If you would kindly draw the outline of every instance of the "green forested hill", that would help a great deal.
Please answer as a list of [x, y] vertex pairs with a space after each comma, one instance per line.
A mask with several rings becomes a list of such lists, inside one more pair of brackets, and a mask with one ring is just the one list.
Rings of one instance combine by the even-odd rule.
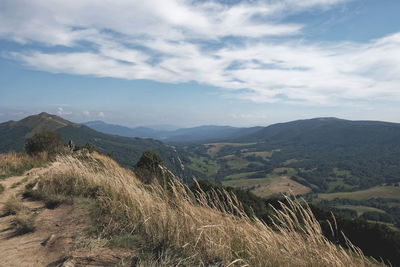
[[[400, 226], [400, 205], [394, 192], [399, 192], [400, 184], [400, 124], [369, 121], [350, 121], [331, 118], [319, 118], [272, 125], [252, 134], [233, 141], [198, 145], [189, 145], [178, 148], [187, 152], [189, 161], [184, 163], [200, 178], [204, 178], [230, 186], [248, 189], [259, 196], [264, 197], [291, 191], [297, 194], [307, 194], [309, 201], [322, 202], [325, 207], [340, 209], [353, 216], [386, 222], [392, 225]], [[362, 193], [363, 199], [353, 199]]]
[[351, 121], [332, 118], [318, 118], [320, 119], [303, 120], [272, 125], [264, 128], [257, 132], [231, 142], [186, 146], [182, 149], [189, 152], [192, 158], [191, 165], [193, 169], [197, 171], [199, 176], [212, 178], [216, 181], [232, 180], [238, 180], [246, 178], [263, 178], [278, 168], [286, 168], [284, 174], [310, 188], [315, 192], [347, 191], [367, 188], [383, 184], [392, 184], [400, 182], [400, 124], [369, 121]]
[[0, 124], [0, 152], [6, 152], [11, 150], [18, 151], [23, 151], [24, 149], [25, 139], [32, 136], [34, 134], [43, 131], [54, 131], [62, 127], [75, 124], [56, 116], [43, 112], [39, 114], [27, 117], [19, 121], [10, 121]]
[[396, 144], [400, 145], [400, 124], [375, 121], [353, 121], [334, 118], [315, 118], [317, 119], [301, 120], [285, 123], [280, 123], [268, 126], [255, 133], [242, 137], [236, 141], [249, 142], [249, 141], [262, 142], [266, 141], [272, 143], [300, 145], [315, 145], [330, 146], [334, 145], [345, 146], [362, 146], [370, 144], [385, 145], [391, 145]]
[[89, 128], [89, 127], [82, 125], [71, 125], [57, 129], [57, 131], [62, 135], [66, 142], [71, 138], [77, 144], [83, 144], [90, 142], [103, 152], [113, 152], [115, 159], [122, 165], [132, 168], [137, 162], [144, 151], [148, 150], [152, 150], [161, 155], [164, 160], [167, 167], [176, 174], [180, 176], [184, 175], [184, 171], [180, 157], [174, 148], [174, 147], [166, 145], [159, 141], [150, 139], [123, 137], [115, 135], [103, 134]]
[[43, 112], [37, 115], [30, 116], [20, 121], [11, 121], [0, 124], [0, 153], [4, 153], [10, 151], [24, 151], [24, 145], [27, 138], [38, 132], [45, 131], [58, 131], [66, 142], [71, 139], [78, 145], [83, 145], [89, 142], [93, 144], [100, 149], [103, 153], [113, 152], [114, 156], [118, 162], [127, 167], [132, 168], [136, 163], [144, 151], [149, 150], [153, 150], [160, 154], [165, 159], [165, 165], [173, 172], [181, 177], [185, 175], [179, 155], [172, 146], [165, 145], [162, 142], [151, 139], [133, 138], [104, 134], [91, 129], [83, 125], [73, 123], [54, 115], [48, 114]]

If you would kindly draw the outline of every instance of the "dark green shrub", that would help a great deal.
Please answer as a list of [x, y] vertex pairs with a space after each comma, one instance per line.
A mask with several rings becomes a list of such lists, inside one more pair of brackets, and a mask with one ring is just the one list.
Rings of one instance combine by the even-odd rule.
[[159, 156], [156, 152], [149, 150], [144, 152], [138, 162], [134, 167], [134, 171], [136, 175], [143, 183], [148, 184], [149, 184], [155, 181], [155, 179], [160, 179], [163, 175], [163, 166], [164, 162], [160, 155]]
[[88, 142], [84, 145], [77, 145], [75, 148], [75, 150], [79, 150], [86, 149], [91, 153], [94, 152], [98, 152], [100, 153], [99, 149], [96, 146], [89, 142]]
[[48, 131], [48, 132], [37, 133], [32, 137], [27, 140], [25, 147], [26, 152], [30, 155], [36, 155], [42, 152], [46, 152], [52, 157], [61, 152], [64, 151], [64, 143], [62, 139], [61, 135], [55, 132]]

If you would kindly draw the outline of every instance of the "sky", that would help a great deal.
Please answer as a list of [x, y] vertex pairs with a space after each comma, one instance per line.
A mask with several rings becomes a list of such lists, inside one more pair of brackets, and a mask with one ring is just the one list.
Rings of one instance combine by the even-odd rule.
[[230, 0], [209, 1], [191, 0], [69, 0], [0, 0], [0, 122], [20, 119], [43, 111], [61, 116], [75, 122], [98, 120], [129, 126], [172, 125], [187, 127], [202, 125], [263, 126], [279, 122], [318, 117], [335, 117], [354, 120], [376, 120], [400, 122], [400, 0]]

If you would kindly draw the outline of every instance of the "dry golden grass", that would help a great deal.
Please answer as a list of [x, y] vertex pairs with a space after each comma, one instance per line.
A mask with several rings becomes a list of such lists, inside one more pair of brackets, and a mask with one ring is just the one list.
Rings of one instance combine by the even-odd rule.
[[22, 175], [24, 171], [28, 170], [32, 168], [41, 166], [45, 164], [48, 160], [47, 153], [44, 152], [34, 156], [30, 156], [24, 153], [10, 152], [6, 154], [0, 154], [0, 178], [5, 178], [11, 176], [18, 175]]
[[12, 197], [7, 200], [4, 206], [3, 210], [5, 214], [14, 215], [16, 215], [13, 220], [13, 224], [15, 228], [16, 232], [16, 234], [23, 234], [34, 231], [35, 228], [34, 225], [35, 220], [36, 216], [25, 206], [23, 204], [20, 198], [14, 195]]
[[309, 208], [303, 208], [298, 201], [293, 201], [288, 198], [289, 206], [284, 206], [282, 211], [276, 211], [276, 224], [273, 229], [258, 219], [250, 218], [243, 213], [234, 196], [226, 196], [230, 203], [226, 205], [217, 199], [216, 194], [209, 196], [200, 192], [197, 198], [180, 182], [175, 181], [167, 193], [158, 185], [143, 185], [130, 170], [122, 168], [110, 158], [94, 153], [94, 160], [83, 161], [71, 156], [60, 156], [39, 182], [38, 189], [41, 194], [61, 194], [92, 197], [96, 199], [98, 210], [97, 222], [106, 236], [125, 234], [136, 234], [141, 236], [151, 248], [161, 248], [178, 251], [184, 260], [190, 259], [198, 267], [216, 263], [225, 266], [373, 266], [378, 265], [367, 260], [359, 249], [353, 247], [350, 251], [329, 242], [323, 235], [319, 224]]
[[22, 203], [21, 199], [19, 198], [15, 195], [13, 195], [7, 200], [4, 206], [4, 213], [7, 214], [12, 214], [14, 215], [21, 212], [25, 212], [27, 209]]

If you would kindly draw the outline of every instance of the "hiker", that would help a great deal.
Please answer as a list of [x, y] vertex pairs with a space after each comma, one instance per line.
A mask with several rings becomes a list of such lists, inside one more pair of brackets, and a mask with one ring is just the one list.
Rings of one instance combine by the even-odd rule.
[[68, 143], [68, 146], [70, 151], [74, 151], [75, 147], [74, 142], [70, 139]]

